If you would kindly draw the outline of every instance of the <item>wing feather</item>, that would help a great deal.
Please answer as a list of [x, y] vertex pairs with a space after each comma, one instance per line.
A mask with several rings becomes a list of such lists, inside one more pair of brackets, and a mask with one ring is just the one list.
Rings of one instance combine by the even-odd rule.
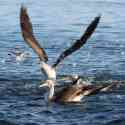
[[81, 37], [80, 39], [76, 40], [76, 41], [71, 47], [67, 49], [62, 53], [54, 64], [53, 67], [55, 67], [63, 60], [65, 60], [63, 59], [79, 49], [87, 42], [88, 38], [90, 38], [90, 37], [95, 30], [99, 22], [100, 18], [100, 16], [96, 16], [98, 17], [94, 17], [96, 18], [90, 23], [85, 32]]
[[44, 50], [40, 45], [34, 36], [32, 26], [32, 24], [28, 15], [27, 10], [24, 6], [22, 6], [20, 12], [20, 23], [22, 35], [25, 41], [36, 53], [40, 59], [40, 60], [47, 61], [48, 59], [46, 52]]

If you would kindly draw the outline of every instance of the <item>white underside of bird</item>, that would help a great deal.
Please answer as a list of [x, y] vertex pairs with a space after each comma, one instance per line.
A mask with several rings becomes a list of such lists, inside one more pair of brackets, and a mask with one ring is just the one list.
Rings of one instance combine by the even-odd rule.
[[71, 99], [67, 100], [70, 102], [79, 102], [85, 97], [83, 96], [85, 95], [81, 94], [77, 96], [76, 96]]
[[40, 62], [40, 67], [44, 73], [46, 75], [47, 79], [56, 80], [56, 70], [51, 66], [45, 62], [43, 61]]

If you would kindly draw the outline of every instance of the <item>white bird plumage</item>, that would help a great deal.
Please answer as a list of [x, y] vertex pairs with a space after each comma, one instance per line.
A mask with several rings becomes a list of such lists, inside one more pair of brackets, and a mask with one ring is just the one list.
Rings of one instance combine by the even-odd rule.
[[43, 71], [47, 78], [47, 79], [56, 80], [56, 69], [43, 61], [40, 62], [40, 67], [42, 71]]

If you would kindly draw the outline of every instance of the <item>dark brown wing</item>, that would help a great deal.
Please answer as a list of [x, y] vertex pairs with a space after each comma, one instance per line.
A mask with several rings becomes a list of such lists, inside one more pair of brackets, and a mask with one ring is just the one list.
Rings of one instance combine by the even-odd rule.
[[32, 49], [33, 47], [33, 49], [39, 57], [41, 59], [39, 60], [47, 61], [48, 59], [47, 55], [44, 50], [45, 49], [41, 48], [40, 44], [38, 42], [35, 38], [33, 33], [32, 24], [31, 24], [29, 16], [28, 16], [26, 8], [22, 6], [20, 12], [20, 23], [22, 34], [23, 37], [26, 42], [26, 44], [27, 42]]
[[70, 100], [81, 93], [82, 93], [82, 88], [80, 88], [76, 86], [70, 86], [63, 88], [63, 89], [56, 93], [54, 100], [54, 101], [67, 102], [69, 100]]
[[77, 39], [76, 41], [71, 47], [67, 49], [62, 53], [54, 64], [53, 67], [56, 67], [63, 59], [71, 54], [82, 47], [87, 41], [88, 39], [92, 34], [96, 28], [99, 22], [100, 18], [100, 16], [99, 16], [95, 17], [95, 18], [90, 24], [87, 28], [85, 32], [78, 41]]
[[99, 93], [101, 88], [103, 87], [101, 86], [102, 87], [97, 87], [93, 85], [79, 85], [81, 86], [77, 85], [73, 85], [66, 87], [61, 90], [60, 91], [56, 93], [55, 97], [55, 101], [65, 102], [69, 100], [71, 100], [77, 96], [84, 95], [82, 96], [87, 96]]

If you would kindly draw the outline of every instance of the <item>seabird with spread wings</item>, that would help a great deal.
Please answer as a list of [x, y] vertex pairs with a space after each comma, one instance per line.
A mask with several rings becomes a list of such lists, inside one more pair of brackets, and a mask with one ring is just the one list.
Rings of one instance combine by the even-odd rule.
[[48, 58], [48, 57], [45, 51], [40, 45], [36, 39], [33, 32], [32, 24], [28, 15], [27, 10], [24, 6], [21, 7], [20, 16], [20, 23], [22, 35], [25, 41], [35, 52], [38, 56], [40, 60], [41, 66], [42, 71], [43, 71], [48, 78], [49, 79], [50, 79], [56, 80], [56, 68], [66, 57], [70, 55], [74, 52], [81, 48], [87, 41], [95, 30], [99, 22], [100, 18], [100, 16], [95, 17], [94, 19], [89, 25], [83, 34], [80, 39], [76, 40], [72, 46], [68, 48], [63, 52], [62, 53], [54, 64], [51, 66], [47, 64]]
[[[75, 84], [67, 87], [63, 89], [56, 94], [54, 94], [54, 88], [56, 80], [56, 68], [66, 57], [70, 55], [74, 52], [80, 49], [87, 41], [91, 36], [95, 30], [100, 20], [100, 16], [95, 17], [94, 19], [89, 25], [83, 34], [80, 39], [76, 40], [72, 46], [68, 48], [63, 52], [62, 53], [57, 60], [52, 66], [48, 64], [47, 65], [48, 57], [45, 51], [40, 45], [36, 39], [34, 35], [31, 22], [27, 12], [27, 9], [23, 6], [21, 7], [20, 16], [20, 23], [22, 35], [25, 41], [35, 52], [38, 56], [40, 60], [40, 63], [42, 71], [44, 72], [47, 77], [47, 79], [45, 83], [39, 86], [42, 87], [47, 86], [50, 88], [50, 92], [48, 98], [50, 100], [66, 102], [72, 102], [81, 101], [82, 98], [87, 95], [95, 94], [101, 91], [106, 90], [107, 90], [113, 86], [114, 86], [114, 84], [103, 86], [95, 86], [91, 85]], [[76, 81], [77, 83], [77, 80]]]

